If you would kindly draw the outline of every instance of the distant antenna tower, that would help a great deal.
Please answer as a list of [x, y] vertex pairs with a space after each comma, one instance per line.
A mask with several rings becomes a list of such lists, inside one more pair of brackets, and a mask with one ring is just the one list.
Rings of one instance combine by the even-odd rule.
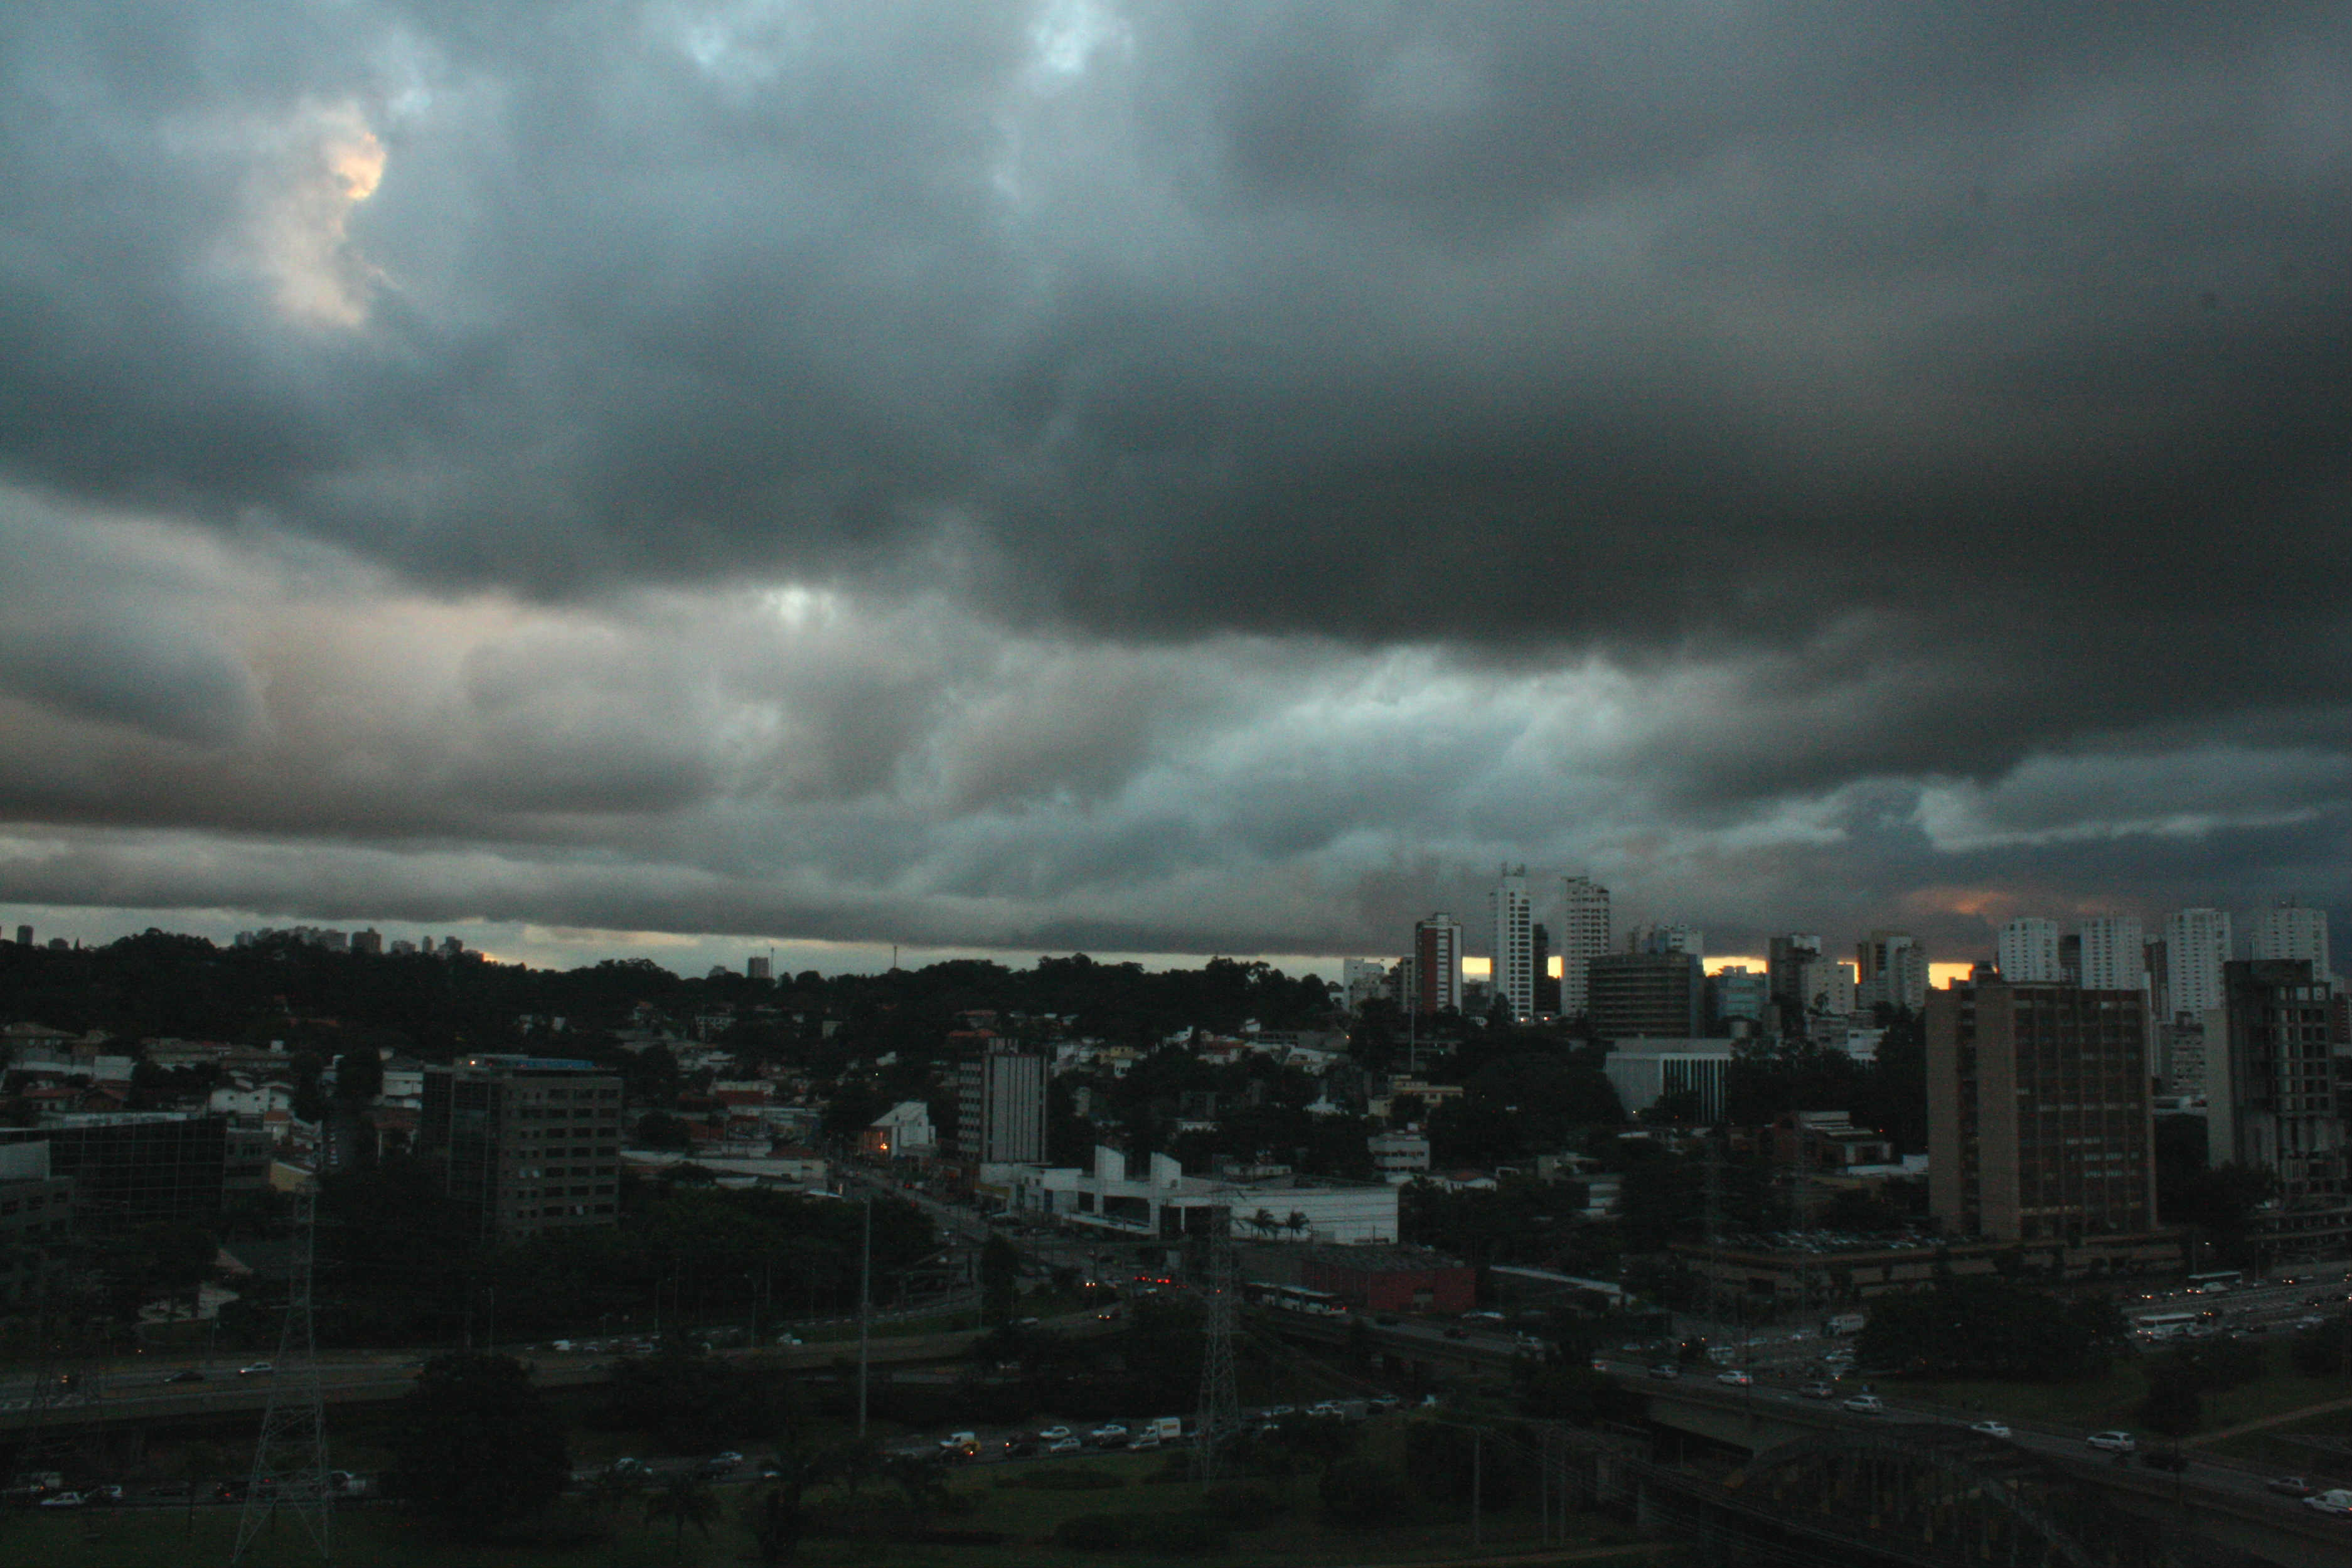
[[1220, 1187], [1211, 1218], [1206, 1276], [1202, 1282], [1205, 1302], [1204, 1342], [1199, 1409], [1192, 1454], [1193, 1478], [1205, 1482], [1217, 1479], [1241, 1426], [1234, 1358], [1234, 1345], [1238, 1292], [1237, 1264], [1233, 1242], [1230, 1191]]
[[312, 1300], [316, 1220], [315, 1186], [306, 1186], [298, 1197], [289, 1301], [273, 1375], [231, 1562], [232, 1568], [245, 1561], [256, 1540], [270, 1526], [281, 1507], [296, 1514], [324, 1563], [331, 1563], [331, 1489], [329, 1483], [323, 1423], [323, 1399], [316, 1357]]

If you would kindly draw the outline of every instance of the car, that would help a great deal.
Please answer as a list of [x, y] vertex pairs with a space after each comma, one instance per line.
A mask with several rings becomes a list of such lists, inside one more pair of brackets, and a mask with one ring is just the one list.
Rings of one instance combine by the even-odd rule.
[[1465, 1322], [1491, 1323], [1500, 1323], [1506, 1320], [1501, 1312], [1488, 1310], [1479, 1310], [1465, 1312], [1461, 1315], [1461, 1321]]
[[108, 1483], [82, 1492], [82, 1500], [85, 1506], [109, 1506], [122, 1503], [126, 1496], [124, 1488], [118, 1484]]
[[2352, 1517], [2352, 1490], [2336, 1489], [2302, 1499], [2302, 1505], [2315, 1511], [2337, 1517]]
[[2110, 1430], [2092, 1434], [2086, 1440], [2088, 1446], [2102, 1451], [2119, 1454], [2130, 1454], [2137, 1450], [2137, 1440], [2130, 1433], [2118, 1430]]
[[274, 1364], [267, 1361], [260, 1361], [242, 1366], [238, 1370], [238, 1376], [267, 1375], [274, 1374]]
[[1883, 1402], [1874, 1395], [1864, 1394], [1851, 1396], [1841, 1402], [1842, 1408], [1853, 1413], [1875, 1415], [1883, 1413], [1885, 1408]]
[[84, 1495], [78, 1491], [68, 1490], [58, 1492], [41, 1499], [37, 1506], [44, 1509], [63, 1509], [82, 1507], [85, 1501]]
[[1594, 1356], [1590, 1359], [1590, 1369], [1596, 1373], [1606, 1373], [1609, 1369], [1609, 1364], [1603, 1357]]
[[643, 1477], [648, 1473], [644, 1461], [636, 1458], [625, 1456], [613, 1460], [607, 1468], [607, 1473], [616, 1478]]
[[1132, 1450], [1154, 1449], [1162, 1446], [1163, 1440], [1157, 1432], [1148, 1431], [1134, 1438], [1128, 1446]]
[[1076, 1437], [1065, 1437], [1052, 1442], [1047, 1448], [1048, 1453], [1065, 1453], [1083, 1450], [1085, 1444]]
[[1815, 1381], [1806, 1385], [1801, 1391], [1806, 1397], [1817, 1399], [1828, 1399], [1834, 1396], [1835, 1391], [1833, 1384], [1824, 1381]]
[[1649, 1367], [1647, 1375], [1654, 1379], [1665, 1380], [1676, 1380], [1681, 1376], [1680, 1369], [1670, 1364], [1659, 1364]]
[[1746, 1371], [1734, 1369], [1719, 1373], [1717, 1376], [1717, 1383], [1738, 1386], [1751, 1386], [1754, 1381], [1751, 1374]]
[[2004, 1423], [1995, 1419], [1987, 1419], [1971, 1424], [1969, 1429], [1973, 1433], [2008, 1440], [2012, 1435], [2011, 1428]]
[[1366, 1402], [1370, 1407], [1385, 1411], [1391, 1411], [1399, 1408], [1402, 1402], [1398, 1396], [1383, 1394], [1372, 1397]]
[[1040, 1449], [1038, 1437], [1025, 1434], [1017, 1434], [1005, 1439], [1003, 1446], [1008, 1457], [1016, 1458], [1033, 1456]]
[[2279, 1495], [2299, 1499], [2312, 1496], [2315, 1489], [2305, 1478], [2299, 1476], [2279, 1476], [2271, 1478], [2264, 1482], [2267, 1490]]
[[207, 1382], [206, 1375], [201, 1369], [186, 1368], [171, 1374], [158, 1380], [163, 1384], [170, 1385]]
[[803, 1345], [804, 1342], [800, 1336], [788, 1332], [779, 1333], [773, 1342], [776, 1345], [789, 1347]]
[[1286, 1404], [1268, 1406], [1264, 1412], [1265, 1417], [1270, 1420], [1277, 1420], [1289, 1416], [1297, 1414], [1297, 1406]]
[[1037, 1435], [1041, 1440], [1051, 1443], [1057, 1443], [1073, 1436], [1071, 1429], [1065, 1426], [1055, 1426], [1042, 1429]]

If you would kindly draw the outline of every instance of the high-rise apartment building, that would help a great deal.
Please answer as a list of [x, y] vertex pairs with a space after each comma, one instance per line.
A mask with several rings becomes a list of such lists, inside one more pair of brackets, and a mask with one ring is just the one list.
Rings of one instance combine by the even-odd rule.
[[1554, 1016], [1559, 1015], [1560, 1003], [1560, 979], [1551, 974], [1556, 956], [1549, 929], [1545, 923], [1536, 922], [1532, 926], [1533, 976], [1534, 1009], [1538, 1016]]
[[1986, 978], [1930, 993], [1926, 1012], [1930, 1210], [1946, 1232], [2003, 1240], [2044, 1240], [2083, 1234], [2146, 1232], [2156, 1221], [2151, 1104], [2145, 1063], [2146, 1007], [2141, 993], [2053, 985], [2015, 985]]
[[2224, 967], [2224, 1006], [2206, 1018], [2209, 1156], [2213, 1163], [2239, 1162], [2276, 1174], [2287, 1207], [2340, 1198], [2346, 1189], [2344, 1126], [2337, 1114], [2330, 1024], [2334, 989], [2307, 959], [2233, 960]]
[[1462, 1000], [1463, 928], [1449, 912], [1438, 912], [1415, 925], [1412, 953], [1410, 959], [1411, 1009], [1425, 1017], [1461, 1009]]
[[1560, 1017], [1571, 1019], [1586, 1013], [1589, 1003], [1587, 970], [1591, 960], [1611, 951], [1611, 910], [1609, 891], [1584, 875], [1564, 878], [1564, 905], [1557, 939], [1561, 966]]
[[1639, 925], [1627, 934], [1626, 952], [1642, 954], [1685, 953], [1702, 957], [1706, 947], [1702, 930], [1676, 922], [1651, 922]]
[[2306, 961], [2312, 965], [2315, 980], [2332, 982], [2334, 977], [2328, 953], [2329, 940], [2326, 911], [2287, 902], [2262, 909], [2254, 914], [2248, 935], [2249, 956], [2254, 960]]
[[995, 1048], [961, 1066], [957, 1147], [964, 1158], [982, 1164], [1042, 1164], [1045, 1160], [1048, 1066], [1043, 1054]]
[[751, 956], [746, 959], [746, 977], [755, 981], [767, 981], [772, 979], [772, 960], [769, 956]]
[[1494, 997], [1507, 1007], [1512, 1019], [1523, 1022], [1532, 1018], [1534, 1010], [1534, 978], [1531, 901], [1528, 891], [1525, 867], [1503, 870], [1490, 896], [1492, 983]]
[[417, 1134], [419, 1151], [439, 1176], [445, 1190], [476, 1211], [484, 1232], [508, 1240], [558, 1229], [616, 1224], [623, 1080], [582, 1060], [486, 1053], [425, 1067]]
[[2013, 985], [2059, 984], [2063, 978], [2059, 960], [2060, 927], [2055, 921], [2036, 917], [2026, 917], [2010, 921], [2000, 929], [1997, 946], [1997, 966], [2003, 979]]
[[2172, 1016], [2198, 1018], [2223, 1005], [2222, 967], [2232, 957], [2232, 930], [2230, 914], [2218, 909], [2199, 907], [2182, 910], [2168, 916], [2165, 926], [2167, 998]]
[[2088, 990], [2145, 990], [2147, 987], [2146, 947], [2142, 925], [2137, 917], [2117, 915], [2088, 917], [2079, 926], [2081, 959], [2080, 984]]
[[1822, 938], [1816, 934], [1790, 934], [1769, 938], [1767, 971], [1771, 995], [1776, 1003], [1793, 1004], [1801, 1008], [1810, 1004], [1810, 992], [1804, 974], [1807, 966], [1819, 960], [1822, 951]]
[[1857, 946], [1857, 1009], [1868, 1010], [1881, 1004], [1917, 1011], [1924, 1007], [1927, 989], [1928, 971], [1927, 955], [1914, 936], [1905, 932], [1874, 929]]
[[1832, 1017], [1850, 1016], [1857, 1010], [1857, 983], [1854, 965], [1850, 961], [1816, 957], [1802, 965], [1800, 973], [1799, 999], [1808, 1012]]

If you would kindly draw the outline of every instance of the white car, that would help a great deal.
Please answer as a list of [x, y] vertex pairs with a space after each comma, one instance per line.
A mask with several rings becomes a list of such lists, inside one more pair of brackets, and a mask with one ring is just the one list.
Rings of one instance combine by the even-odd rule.
[[1123, 1425], [1116, 1423], [1106, 1423], [1091, 1430], [1087, 1435], [1089, 1440], [1099, 1443], [1111, 1439], [1124, 1438], [1129, 1436], [1129, 1429]]
[[1039, 1440], [1051, 1443], [1072, 1437], [1073, 1434], [1070, 1428], [1065, 1426], [1056, 1426], [1043, 1429], [1038, 1433]]
[[1882, 1401], [1874, 1395], [1864, 1394], [1851, 1396], [1842, 1402], [1842, 1407], [1850, 1412], [1861, 1414], [1882, 1414], [1885, 1408]]
[[2011, 1427], [1999, 1420], [1988, 1419], [1972, 1424], [1969, 1428], [1971, 1432], [1998, 1438], [2007, 1439], [2012, 1436]]
[[2129, 1433], [2118, 1430], [2111, 1430], [2092, 1434], [2086, 1440], [2088, 1446], [2102, 1451], [2121, 1454], [2129, 1454], [2137, 1451], [2136, 1438]]
[[1717, 1379], [1717, 1383], [1738, 1386], [1748, 1386], [1753, 1385], [1752, 1375], [1745, 1370], [1729, 1370], [1718, 1374]]
[[2352, 1490], [2335, 1489], [2302, 1500], [2305, 1506], [2316, 1511], [2336, 1517], [2352, 1517]]
[[273, 1375], [274, 1371], [274, 1364], [267, 1360], [247, 1364], [238, 1369], [238, 1375], [243, 1376]]
[[1084, 1448], [1084, 1443], [1076, 1437], [1065, 1437], [1050, 1443], [1046, 1451], [1050, 1453], [1063, 1453], [1079, 1451]]

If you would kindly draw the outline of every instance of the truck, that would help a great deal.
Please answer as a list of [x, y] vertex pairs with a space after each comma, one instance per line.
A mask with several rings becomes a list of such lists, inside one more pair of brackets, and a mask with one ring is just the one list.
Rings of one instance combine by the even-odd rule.
[[1182, 1435], [1182, 1422], [1180, 1416], [1170, 1416], [1153, 1418], [1145, 1423], [1143, 1430], [1147, 1434], [1157, 1437], [1162, 1443], [1171, 1443], [1180, 1440]]

